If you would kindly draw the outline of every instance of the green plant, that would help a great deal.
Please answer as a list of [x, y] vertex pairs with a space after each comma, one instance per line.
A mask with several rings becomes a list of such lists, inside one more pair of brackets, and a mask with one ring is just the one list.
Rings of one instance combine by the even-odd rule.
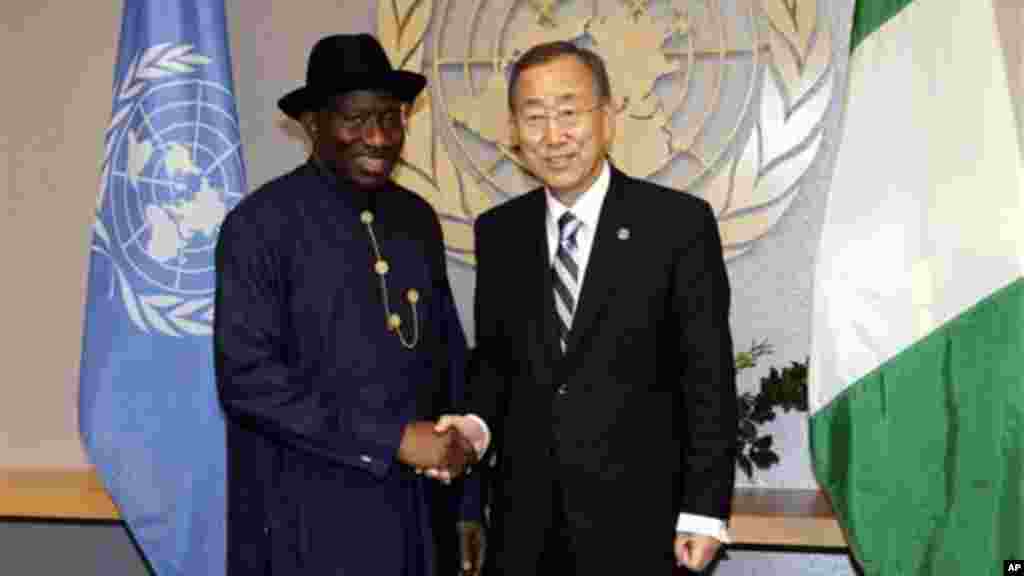
[[[773, 448], [773, 438], [771, 434], [759, 434], [759, 427], [776, 418], [775, 407], [787, 412], [791, 410], [806, 412], [808, 408], [807, 397], [807, 381], [808, 359], [803, 362], [794, 362], [780, 370], [771, 367], [768, 375], [760, 379], [760, 390], [756, 393], [746, 392], [738, 395], [739, 427], [737, 438], [737, 463], [749, 479], [753, 478], [755, 466], [758, 470], [765, 470], [779, 463], [780, 457]], [[760, 359], [773, 353], [772, 347], [765, 342], [753, 344], [749, 351], [739, 353], [736, 357], [737, 372], [757, 366]]]

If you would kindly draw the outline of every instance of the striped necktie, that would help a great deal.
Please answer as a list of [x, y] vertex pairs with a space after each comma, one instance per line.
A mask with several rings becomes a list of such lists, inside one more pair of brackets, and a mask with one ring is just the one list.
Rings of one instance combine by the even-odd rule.
[[559, 235], [559, 241], [552, 264], [554, 299], [559, 341], [561, 350], [565, 353], [568, 339], [579, 293], [579, 267], [575, 258], [577, 251], [577, 241], [576, 235], [582, 224], [572, 213], [567, 211], [558, 219]]

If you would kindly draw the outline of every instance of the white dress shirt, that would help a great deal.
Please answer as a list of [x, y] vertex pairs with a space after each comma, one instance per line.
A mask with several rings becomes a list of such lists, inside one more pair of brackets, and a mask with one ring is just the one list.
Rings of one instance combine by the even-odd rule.
[[[604, 162], [602, 169], [594, 183], [580, 195], [573, 206], [568, 207], [561, 203], [550, 191], [546, 191], [547, 214], [546, 219], [547, 241], [549, 263], [553, 263], [560, 240], [558, 222], [564, 213], [570, 211], [581, 224], [575, 234], [576, 248], [572, 256], [579, 269], [577, 284], [581, 289], [584, 284], [595, 235], [602, 207], [610, 185], [610, 170], [608, 162]], [[574, 299], [579, 303], [579, 294], [574, 294]]]

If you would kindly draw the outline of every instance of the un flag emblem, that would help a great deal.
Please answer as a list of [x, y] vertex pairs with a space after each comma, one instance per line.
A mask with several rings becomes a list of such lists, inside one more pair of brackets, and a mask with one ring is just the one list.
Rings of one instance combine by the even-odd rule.
[[115, 110], [108, 138], [94, 249], [110, 256], [125, 308], [136, 327], [173, 336], [209, 334], [212, 320], [212, 297], [214, 286], [213, 254], [219, 227], [228, 210], [243, 197], [244, 173], [233, 94], [220, 83], [190, 74], [210, 60], [191, 51], [191, 46], [174, 47], [163, 45], [149, 49], [135, 60], [120, 83], [119, 109]]

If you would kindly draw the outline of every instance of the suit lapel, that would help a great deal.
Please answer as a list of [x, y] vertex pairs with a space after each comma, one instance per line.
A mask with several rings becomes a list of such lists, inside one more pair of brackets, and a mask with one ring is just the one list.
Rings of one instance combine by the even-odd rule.
[[626, 194], [627, 177], [612, 166], [609, 189], [601, 210], [597, 229], [570, 334], [567, 349], [568, 357], [573, 358], [592, 331], [608, 302], [614, 298], [617, 278], [616, 272], [627, 257], [628, 239], [632, 219]]
[[[542, 188], [531, 192], [527, 221], [531, 223], [527, 235], [531, 244], [529, 260], [526, 264], [525, 296], [529, 301], [524, 309], [532, 312], [526, 320], [530, 324], [527, 334], [531, 336], [527, 345], [529, 357], [539, 384], [552, 388], [557, 357], [555, 353], [557, 345], [555, 329], [553, 321], [554, 302], [546, 224], [547, 212], [545, 193]], [[512, 278], [511, 282], [516, 282], [520, 279]]]

